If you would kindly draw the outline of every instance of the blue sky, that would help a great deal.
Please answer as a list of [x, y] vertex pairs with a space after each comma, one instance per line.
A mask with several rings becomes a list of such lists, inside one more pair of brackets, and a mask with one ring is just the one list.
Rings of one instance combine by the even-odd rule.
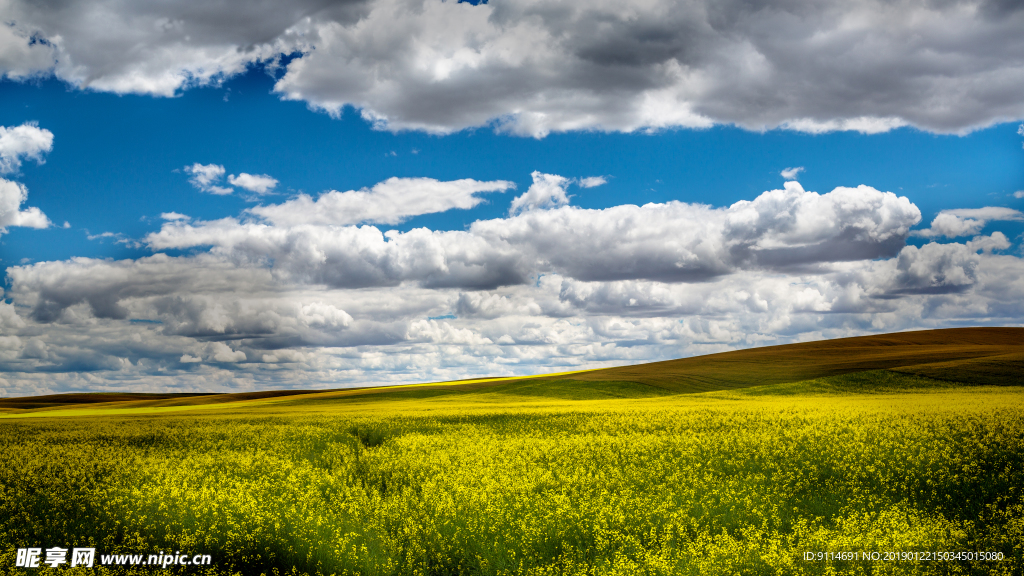
[[[171, 98], [78, 91], [55, 79], [24, 83], [7, 80], [0, 85], [0, 125], [11, 126], [33, 121], [55, 134], [55, 144], [42, 166], [27, 162], [19, 179], [29, 187], [32, 202], [58, 223], [70, 222], [71, 229], [13, 229], [3, 239], [2, 264], [83, 256], [106, 258], [138, 257], [149, 252], [104, 238], [88, 241], [87, 236], [111, 231], [135, 239], [159, 228], [161, 212], [180, 212], [203, 220], [235, 215], [251, 204], [240, 197], [203, 194], [190, 186], [182, 168], [195, 162], [220, 164], [234, 172], [267, 173], [281, 181], [278, 200], [296, 192], [360, 189], [394, 176], [515, 181], [521, 191], [529, 187], [531, 171], [576, 176], [607, 175], [608, 185], [576, 192], [573, 205], [590, 208], [675, 200], [724, 206], [782, 185], [781, 169], [803, 166], [799, 179], [806, 189], [824, 192], [836, 187], [864, 184], [907, 196], [922, 210], [926, 223], [941, 209], [1000, 205], [1024, 207], [1011, 193], [1024, 187], [1024, 155], [1016, 123], [1004, 123], [963, 136], [936, 135], [908, 127], [877, 135], [843, 132], [814, 135], [785, 130], [755, 132], [727, 125], [704, 129], [666, 129], [651, 134], [584, 132], [550, 135], [543, 139], [497, 134], [485, 127], [442, 136], [405, 131], [397, 133], [375, 130], [350, 109], [341, 119], [313, 111], [302, 102], [283, 102], [272, 92], [274, 78], [262, 70], [253, 69], [216, 87], [200, 87]], [[499, 217], [506, 214], [512, 194], [488, 196], [488, 203], [469, 211], [456, 210], [414, 218], [396, 227], [401, 230], [422, 226], [444, 230], [462, 229], [474, 220]], [[1019, 222], [992, 223], [1012, 236], [1024, 230]]]
[[[0, 41], [0, 262], [6, 272], [0, 309], [0, 396], [76, 390], [230, 390], [410, 382], [619, 365], [767, 344], [911, 329], [1024, 323], [1024, 161], [1024, 61], [1017, 47], [1024, 11], [983, 0], [961, 8], [897, 1], [886, 8], [902, 15], [880, 29], [871, 3], [799, 2], [761, 6], [664, 0], [646, 4], [511, 1], [473, 6], [424, 0], [303, 1], [237, 19], [233, 3], [160, 5], [92, 0], [48, 9], [20, 1], [6, 5]], [[190, 170], [198, 166], [214, 175], [203, 185]], [[266, 194], [253, 187], [254, 177], [271, 178]]]

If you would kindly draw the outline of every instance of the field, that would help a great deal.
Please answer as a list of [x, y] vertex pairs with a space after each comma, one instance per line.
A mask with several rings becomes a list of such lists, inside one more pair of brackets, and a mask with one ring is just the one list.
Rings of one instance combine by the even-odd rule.
[[[29, 573], [14, 566], [17, 547], [91, 546], [100, 554], [209, 553], [210, 567], [178, 567], [180, 574], [486, 574], [1024, 574], [1024, 329], [969, 329], [913, 333], [758, 349], [648, 365], [530, 379], [499, 379], [421, 386], [295, 394], [203, 395], [70, 395], [0, 401], [0, 573]], [[153, 566], [107, 565], [94, 573], [155, 573]]]

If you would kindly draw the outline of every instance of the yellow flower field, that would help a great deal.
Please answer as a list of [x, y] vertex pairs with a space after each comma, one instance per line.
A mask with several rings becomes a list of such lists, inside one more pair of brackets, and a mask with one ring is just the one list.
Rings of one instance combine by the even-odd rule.
[[[385, 396], [357, 401], [281, 399], [149, 414], [92, 415], [0, 420], [0, 572], [25, 574], [13, 565], [16, 547], [96, 546], [98, 553], [177, 551], [211, 554], [215, 574], [505, 575], [834, 574], [1020, 574], [1024, 569], [1024, 388], [934, 388], [875, 393], [837, 393], [820, 383], [812, 386], [688, 395], [594, 399], [492, 392], [442, 396]], [[152, 567], [107, 567], [93, 573], [156, 573]], [[1002, 560], [967, 560], [967, 552], [1000, 553]], [[198, 568], [180, 567], [178, 573], [204, 573]]]

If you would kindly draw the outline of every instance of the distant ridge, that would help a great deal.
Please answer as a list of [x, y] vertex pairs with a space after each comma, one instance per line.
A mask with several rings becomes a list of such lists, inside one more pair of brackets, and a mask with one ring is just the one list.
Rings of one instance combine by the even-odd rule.
[[165, 408], [264, 400], [311, 403], [341, 400], [399, 399], [455, 394], [491, 393], [574, 399], [589, 398], [638, 397], [718, 391], [797, 382], [861, 372], [886, 371], [969, 385], [1024, 385], [1024, 328], [956, 328], [884, 334], [754, 348], [666, 361], [588, 371], [517, 378], [489, 378], [419, 385], [323, 390], [286, 390], [222, 394], [82, 393], [0, 399], [0, 413], [42, 412], [77, 406], [111, 408]]
[[151, 406], [171, 406], [229, 402], [306, 394], [313, 392], [306, 390], [274, 390], [266, 391], [224, 394], [220, 393], [110, 393], [106, 392], [88, 393], [70, 393], [24, 397], [0, 398], [0, 411], [7, 409], [29, 410], [51, 408], [72, 405], [102, 405], [128, 403], [144, 403]]
[[573, 375], [571, 379], [583, 381], [631, 381], [678, 392], [698, 392], [792, 382], [872, 370], [892, 370], [936, 379], [978, 384], [1024, 385], [1024, 328], [954, 328], [884, 334], [754, 348], [674, 360], [605, 369]]

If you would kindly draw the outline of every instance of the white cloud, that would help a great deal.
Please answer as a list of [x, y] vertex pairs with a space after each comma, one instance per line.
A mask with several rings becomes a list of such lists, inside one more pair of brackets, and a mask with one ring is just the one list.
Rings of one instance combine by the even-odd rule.
[[485, 201], [477, 194], [487, 192], [502, 192], [515, 186], [511, 181], [479, 181], [468, 179], [444, 182], [429, 178], [391, 178], [370, 188], [347, 192], [331, 191], [322, 194], [314, 201], [310, 196], [303, 194], [282, 204], [253, 207], [249, 212], [271, 223], [281, 226], [293, 226], [301, 224], [334, 225], [346, 225], [362, 223], [396, 224], [418, 215], [442, 212], [453, 209], [470, 209]]
[[341, 310], [332, 305], [321, 302], [315, 302], [301, 307], [300, 319], [308, 326], [332, 328], [347, 327], [352, 322], [353, 318], [343, 310]]
[[[645, 279], [674, 282], [703, 281], [741, 269], [785, 269], [896, 255], [921, 212], [906, 199], [868, 187], [838, 188], [824, 195], [805, 191], [797, 182], [787, 182], [785, 189], [766, 192], [753, 201], [741, 201], [725, 209], [678, 202], [586, 210], [558, 204], [569, 201], [564, 191], [569, 179], [534, 172], [534, 186], [512, 202], [513, 210], [521, 213], [510, 218], [475, 222], [468, 231], [436, 232], [424, 229], [382, 232], [373, 226], [341, 226], [370, 216], [334, 209], [330, 204], [303, 198], [250, 210], [267, 222], [241, 222], [232, 218], [208, 222], [170, 222], [144, 240], [154, 250], [212, 247], [214, 253], [242, 262], [270, 262], [274, 275], [341, 288], [392, 286], [411, 281], [426, 286], [492, 287], [524, 283], [531, 271], [560, 274], [583, 280]], [[373, 207], [375, 202], [364, 202], [352, 206]]]
[[[213, 6], [188, 1], [174, 6], [159, 6], [143, 2], [101, 2], [41, 6], [33, 2], [6, 2], [3, 7], [3, 20], [13, 28], [0, 38], [0, 63], [9, 77], [24, 78], [51, 71], [58, 77], [80, 88], [125, 94], [129, 93], [173, 96], [178, 90], [191, 86], [216, 84], [226, 77], [243, 72], [249, 64], [262, 62], [307, 46], [302, 40], [301, 21], [312, 6], [292, 4], [262, 10], [258, 18], [239, 20], [237, 16], [242, 6], [230, 3]], [[331, 11], [336, 15], [344, 9]]]
[[270, 364], [285, 363], [305, 363], [310, 359], [310, 355], [299, 351], [285, 349], [283, 350], [277, 350], [273, 353], [269, 354], [263, 354], [261, 357], [262, 362]]
[[173, 221], [190, 220], [190, 218], [186, 215], [175, 212], [170, 212], [160, 214], [161, 219], [168, 221]]
[[914, 236], [933, 237], [944, 236], [949, 238], [976, 235], [986, 226], [989, 221], [1019, 221], [1024, 220], [1024, 213], [1013, 209], [1002, 207], [985, 207], [976, 209], [963, 209], [943, 210], [934, 218], [929, 228], [913, 231]]
[[[668, 358], [749, 346], [876, 332], [963, 324], [1019, 322], [1024, 315], [1021, 258], [984, 253], [984, 246], [970, 243], [907, 247], [894, 259], [840, 263], [835, 270], [771, 274], [745, 270], [696, 285], [636, 280], [586, 282], [547, 274], [537, 282], [490, 291], [426, 290], [406, 285], [375, 290], [373, 294], [260, 282], [194, 283], [216, 275], [207, 259], [181, 263], [183, 269], [195, 269], [193, 278], [164, 296], [135, 295], [121, 302], [128, 312], [155, 314], [164, 324], [132, 324], [91, 315], [87, 307], [71, 306], [58, 322], [44, 324], [12, 314], [25, 327], [8, 329], [35, 333], [46, 348], [46, 358], [27, 358], [30, 337], [11, 336], [15, 358], [1, 358], [9, 384], [4, 391], [81, 389], [228, 390], [444, 380], [472, 376], [567, 370]], [[26, 302], [33, 294], [17, 269], [15, 302]], [[331, 314], [347, 322], [348, 326], [329, 328]], [[203, 340], [215, 335], [232, 338], [218, 345]], [[111, 271], [101, 267], [88, 277], [103, 278]], [[454, 311], [459, 317], [429, 321], [426, 316], [450, 315]], [[46, 369], [47, 381], [37, 380], [36, 368]]]
[[876, 134], [883, 133], [909, 125], [908, 121], [898, 117], [888, 117], [882, 118], [871, 116], [861, 116], [863, 117], [822, 120], [811, 118], [801, 118], [782, 122], [779, 126], [785, 129], [813, 134], [821, 134], [839, 131], [853, 131], [868, 134]]
[[778, 3], [653, 0], [641, 3], [525, 0], [477, 5], [429, 0], [356, 0], [325, 6], [318, 0], [270, 4], [248, 19], [236, 17], [246, 6], [236, 0], [206, 4], [193, 0], [171, 3], [111, 0], [53, 5], [14, 0], [3, 5], [0, 32], [0, 72], [16, 79], [51, 73], [77, 86], [93, 90], [170, 96], [196, 85], [213, 85], [252, 66], [280, 66], [280, 54], [294, 54], [274, 90], [284, 98], [301, 100], [335, 115], [350, 105], [380, 128], [446, 133], [480, 125], [538, 137], [553, 131], [580, 130], [628, 131], [733, 124], [754, 130], [778, 127], [815, 133], [845, 129], [875, 134], [906, 125], [941, 133], [960, 133], [1024, 117], [1021, 36], [1024, 12], [1017, 3], [991, 0], [966, 0], [959, 2], [800, 0]]
[[[18, 171], [23, 160], [30, 159], [40, 164], [44, 162], [42, 155], [51, 151], [53, 143], [53, 134], [48, 130], [39, 128], [36, 123], [28, 122], [21, 125], [13, 127], [0, 126], [0, 173], [9, 173]], [[4, 25], [0, 25], [1, 30]]]
[[988, 221], [968, 218], [962, 218], [952, 214], [944, 213], [940, 213], [933, 220], [929, 228], [915, 231], [915, 235], [927, 237], [941, 236], [952, 237], [967, 236], [979, 233]]
[[533, 182], [529, 189], [523, 194], [512, 201], [509, 214], [513, 214], [536, 209], [548, 209], [569, 204], [569, 198], [566, 193], [566, 188], [572, 181], [565, 177], [549, 174], [545, 174], [535, 171], [531, 174]]
[[955, 209], [943, 210], [942, 213], [949, 214], [962, 218], [968, 218], [984, 220], [1015, 221], [1024, 220], [1024, 214], [1017, 210], [1004, 207], [983, 207], [974, 209]]
[[146, 238], [147, 245], [157, 250], [212, 246], [214, 253], [235, 261], [253, 263], [272, 262], [273, 274], [299, 282], [321, 284], [338, 288], [355, 288], [398, 285], [404, 282], [420, 283], [434, 287], [451, 286], [482, 288], [525, 282], [527, 278], [514, 248], [501, 243], [494, 244], [463, 231], [436, 232], [421, 228], [402, 233], [395, 231], [384, 233], [374, 226], [313, 226], [302, 224], [282, 227], [258, 223], [241, 223], [231, 218], [210, 222], [170, 223]]
[[898, 293], [941, 293], [962, 291], [977, 281], [978, 255], [963, 244], [944, 244], [930, 243], [920, 248], [909, 246], [903, 249], [895, 263], [897, 275], [888, 291]]
[[590, 188], [600, 186], [606, 184], [607, 182], [606, 178], [602, 176], [594, 176], [582, 178], [578, 181], [578, 185], [582, 188]]
[[1024, 190], [1019, 190], [1013, 193], [1013, 197], [1019, 199], [1024, 198]]
[[190, 180], [196, 187], [205, 188], [215, 182], [220, 180], [225, 174], [225, 170], [223, 166], [211, 164], [209, 165], [203, 165], [195, 162], [192, 166], [185, 166], [184, 170], [193, 176]]
[[[815, 193], [789, 181], [784, 188], [724, 207], [675, 202], [585, 210], [568, 205], [524, 211], [511, 217], [476, 222], [466, 231], [382, 231], [371, 225], [340, 224], [332, 217], [243, 220], [230, 218], [209, 222], [172, 218], [146, 240], [153, 250], [188, 248], [190, 256], [159, 255], [120, 261], [83, 258], [9, 267], [9, 287], [0, 306], [0, 361], [6, 394], [83, 389], [231, 390], [447, 380], [482, 375], [521, 374], [586, 368], [670, 358], [742, 347], [877, 332], [971, 324], [1018, 324], [1024, 321], [1024, 259], [1005, 253], [1011, 242], [998, 231], [969, 241], [906, 246], [905, 241], [921, 212], [905, 198], [864, 186]], [[1008, 217], [1003, 208], [948, 211], [960, 218]], [[540, 183], [561, 177], [538, 174]]]
[[0, 234], [5, 233], [7, 227], [17, 226], [35, 228], [45, 228], [51, 225], [50, 221], [41, 210], [35, 207], [29, 207], [22, 211], [21, 206], [27, 199], [28, 191], [23, 184], [0, 178]]
[[796, 179], [799, 173], [805, 170], [804, 167], [794, 167], [790, 168], [787, 168], [781, 171], [780, 175], [787, 180], [792, 180]]
[[231, 185], [236, 186], [257, 194], [265, 194], [273, 190], [277, 185], [279, 181], [267, 175], [253, 175], [245, 173], [241, 173], [237, 176], [233, 175], [228, 176], [228, 181]]
[[214, 342], [209, 345], [209, 356], [211, 360], [218, 362], [229, 362], [227, 363], [243, 362], [247, 359], [246, 354], [242, 351], [238, 351], [234, 350], [226, 344], [219, 342]]
[[202, 191], [217, 195], [224, 195], [231, 194], [234, 190], [215, 184], [222, 180], [225, 174], [225, 168], [220, 165], [212, 164], [206, 165], [195, 163], [182, 169], [187, 173], [191, 175], [189, 181], [193, 186]]
[[[995, 95], [1000, 83], [981, 79], [1020, 66], [1020, 57], [1006, 47], [993, 60], [986, 44], [994, 35], [1013, 43], [1015, 35], [1005, 19], [1018, 21], [1019, 11], [994, 19], [959, 4], [800, 2], [758, 9], [743, 3], [653, 1], [642, 6], [607, 2], [527, 2], [472, 6], [406, 0], [388, 0], [370, 4], [368, 14], [355, 25], [318, 22], [316, 49], [292, 63], [276, 88], [288, 98], [303, 99], [334, 113], [348, 103], [361, 109], [366, 118], [389, 128], [445, 132], [501, 118], [500, 126], [517, 133], [542, 136], [551, 131], [583, 129], [626, 130], [732, 122], [753, 129], [778, 126], [815, 133], [842, 129], [874, 133], [909, 124], [938, 131], [958, 131], [1024, 115], [1018, 102], [1006, 97], [997, 101], [1007, 113], [1000, 115], [962, 99], [963, 91]], [[930, 57], [937, 51], [978, 63], [971, 73]], [[936, 64], [949, 75], [934, 74]]]
[[741, 201], [725, 209], [677, 202], [641, 206], [623, 205], [601, 210], [585, 210], [567, 206], [556, 209], [527, 211], [510, 219], [474, 222], [470, 231], [494, 244], [507, 243], [534, 259], [542, 269], [586, 280], [648, 279], [664, 281], [701, 281], [742, 268], [780, 269], [817, 263], [875, 258], [896, 253], [920, 216], [919, 210], [906, 199], [868, 187], [838, 188], [824, 195], [804, 191], [797, 182], [787, 182], [784, 190], [767, 191], [753, 201]]
[[407, 335], [409, 340], [451, 345], [478, 346], [493, 344], [490, 339], [469, 328], [459, 328], [446, 321], [428, 320], [417, 320], [410, 323]]

